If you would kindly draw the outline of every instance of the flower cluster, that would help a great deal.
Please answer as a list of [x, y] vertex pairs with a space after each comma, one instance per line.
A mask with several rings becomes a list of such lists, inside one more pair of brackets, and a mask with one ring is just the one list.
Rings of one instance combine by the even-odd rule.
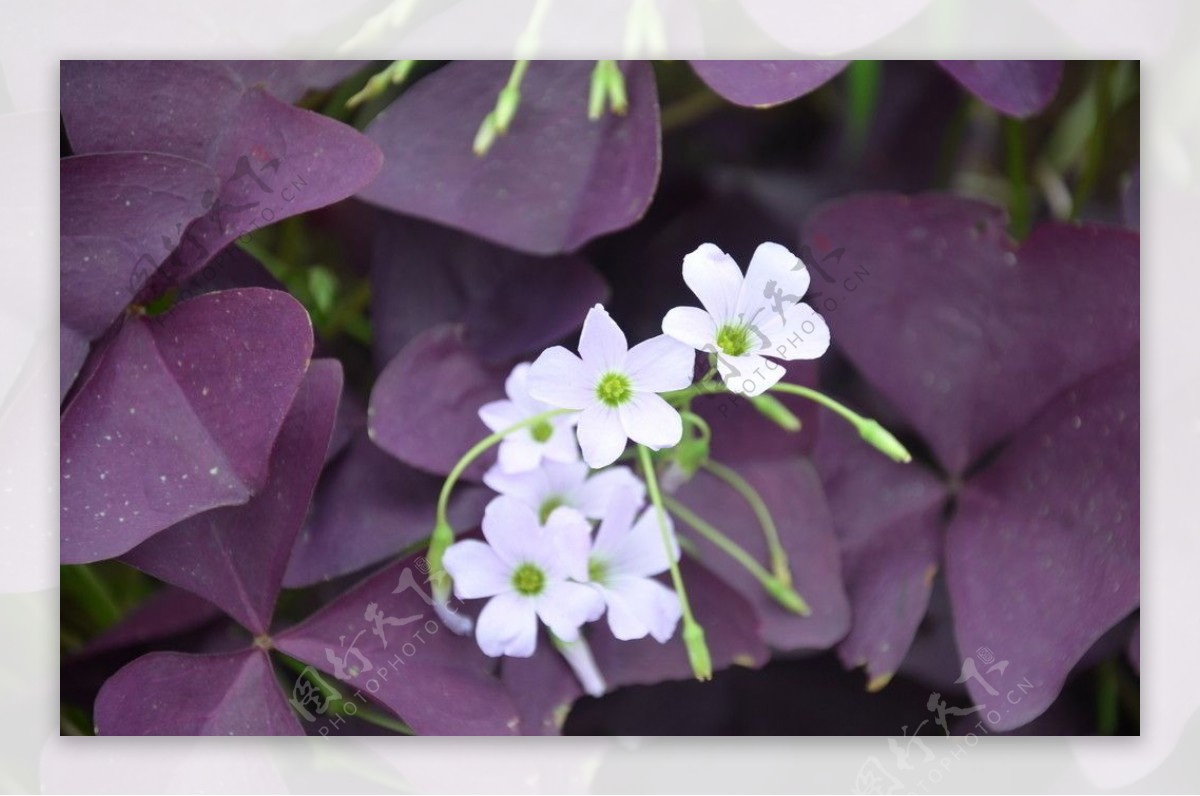
[[[729, 255], [707, 243], [683, 259], [683, 278], [705, 308], [679, 307], [665, 315], [660, 335], [630, 347], [622, 330], [600, 304], [593, 307], [584, 319], [577, 354], [559, 346], [547, 349], [532, 363], [517, 364], [505, 382], [506, 398], [486, 404], [478, 412], [499, 446], [497, 463], [483, 479], [498, 495], [486, 508], [482, 524], [483, 541], [471, 539], [449, 545], [437, 559], [437, 532], [430, 552], [450, 577], [459, 599], [488, 599], [475, 625], [476, 640], [486, 655], [528, 657], [536, 651], [539, 621], [591, 691], [603, 691], [603, 682], [588, 655], [578, 656], [582, 627], [607, 615], [608, 628], [620, 641], [652, 637], [665, 644], [683, 617], [689, 653], [698, 672], [707, 667], [702, 632], [688, 611], [678, 572], [679, 545], [659, 491], [651, 454], [681, 446], [686, 416], [703, 423], [685, 408], [694, 391], [709, 384], [695, 385], [696, 351], [709, 354], [711, 369], [730, 391], [754, 397], [779, 383], [785, 368], [765, 357], [787, 360], [821, 356], [829, 344], [829, 333], [821, 317], [800, 301], [810, 282], [804, 264], [781, 245], [766, 242], [757, 249], [745, 277]], [[628, 467], [613, 464], [624, 455], [629, 439], [636, 443], [654, 505], [645, 508], [646, 486]], [[670, 569], [677, 590], [654, 579]], [[799, 606], [804, 602], [791, 593], [784, 601]], [[772, 580], [774, 591], [791, 591]]]

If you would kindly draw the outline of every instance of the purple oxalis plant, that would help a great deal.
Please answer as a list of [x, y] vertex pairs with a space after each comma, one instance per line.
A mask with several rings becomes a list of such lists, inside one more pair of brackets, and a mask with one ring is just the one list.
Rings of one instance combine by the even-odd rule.
[[[113, 671], [94, 698], [98, 734], [340, 734], [369, 726], [416, 734], [558, 734], [583, 697], [595, 722], [625, 689], [718, 675], [694, 694], [725, 694], [745, 669], [769, 690], [789, 660], [834, 651], [845, 669], [864, 668], [869, 692], [910, 677], [971, 703], [994, 732], [1033, 726], [1138, 608], [1138, 233], [1108, 225], [1046, 222], [1014, 242], [1001, 207], [943, 192], [857, 194], [816, 206], [848, 181], [818, 172], [782, 189], [769, 167], [747, 178], [693, 159], [660, 104], [665, 78], [647, 62], [454, 62], [426, 71], [398, 61], [363, 87], [364, 62], [64, 62], [61, 112], [71, 154], [62, 160], [62, 563], [115, 561], [168, 584], [92, 643], [73, 666], [147, 642], [156, 648]], [[236, 243], [279, 220], [302, 215], [294, 249], [327, 258], [326, 235], [352, 254], [334, 273], [369, 294], [369, 345], [313, 336], [321, 284], [295, 281], [268, 236], [261, 264]], [[838, 61], [696, 62], [690, 82], [736, 105], [790, 113], [851, 65]], [[922, 80], [963, 88], [1010, 121], [1044, 114], [1064, 80], [1062, 62], [945, 62]], [[921, 669], [923, 626], [937, 611], [943, 592], [951, 675]], [[572, 461], [521, 464], [552, 436], [551, 419], [569, 438]], [[224, 640], [162, 650], [161, 637], [215, 622]], [[724, 118], [702, 123], [696, 142], [730, 135]], [[745, 257], [743, 270], [709, 241]], [[996, 696], [1022, 683], [1016, 703]]]

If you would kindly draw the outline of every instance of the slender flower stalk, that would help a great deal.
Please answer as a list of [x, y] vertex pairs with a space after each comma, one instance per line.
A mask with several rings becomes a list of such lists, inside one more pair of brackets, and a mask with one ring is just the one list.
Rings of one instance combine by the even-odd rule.
[[769, 572], [743, 548], [730, 538], [675, 499], [664, 495], [664, 504], [671, 513], [732, 558], [754, 576], [771, 596], [784, 607], [802, 616], [810, 615], [811, 609], [807, 603], [794, 589], [790, 584], [784, 583]]
[[454, 541], [454, 531], [449, 522], [447, 516], [450, 494], [462, 474], [478, 457], [513, 433], [571, 411], [563, 409], [553, 409], [528, 417], [506, 428], [488, 435], [469, 449], [451, 470], [443, 484], [437, 503], [434, 528], [426, 558], [430, 572], [435, 608], [443, 619], [454, 618], [446, 623], [456, 632], [462, 634], [470, 631], [471, 623], [466, 618], [449, 611], [446, 605], [451, 593], [452, 582], [443, 565], [444, 552]]
[[596, 663], [586, 639], [581, 636], [574, 641], [568, 642], [552, 634], [553, 644], [569, 665], [586, 693], [594, 697], [602, 696], [607, 689], [607, 684]]
[[693, 672], [698, 680], [704, 681], [712, 679], [712, 659], [705, 640], [704, 630], [693, 616], [678, 563], [670, 553], [673, 547], [666, 517], [666, 510], [649, 450], [646, 446], [638, 444], [638, 453], [646, 481], [662, 536], [664, 547], [667, 551], [673, 585], [679, 598], [682, 614], [683, 629], [681, 634], [686, 647]]
[[360, 719], [402, 735], [415, 735], [413, 729], [400, 719], [392, 717], [361, 704], [356, 705], [354, 710], [346, 709], [347, 702], [338, 691], [318, 676], [312, 676], [312, 667], [296, 659], [274, 650], [272, 657], [285, 667], [304, 677], [319, 692], [325, 701], [338, 715]]
[[837, 413], [853, 425], [864, 440], [897, 462], [906, 463], [912, 461], [912, 456], [893, 434], [876, 421], [858, 414], [821, 392], [804, 386], [782, 382], [775, 385], [771, 389], [808, 398]]
[[529, 65], [528, 59], [514, 61], [514, 67], [504, 88], [499, 92], [494, 110], [485, 117], [478, 131], [473, 144], [473, 149], [476, 155], [481, 156], [486, 155], [497, 138], [507, 132], [516, 114], [520, 101], [520, 86]]
[[417, 60], [398, 60], [393, 62], [376, 74], [372, 76], [361, 90], [346, 101], [346, 107], [352, 109], [366, 101], [381, 96], [389, 86], [401, 84], [405, 81], [416, 65]]
[[615, 115], [624, 115], [628, 108], [628, 102], [623, 75], [616, 61], [610, 60], [598, 60], [592, 74], [589, 93], [588, 114], [590, 120], [597, 120], [603, 115], [605, 104]]
[[739, 474], [730, 468], [711, 459], [701, 464], [701, 467], [727, 484], [741, 495], [754, 512], [762, 528], [768, 548], [774, 576], [783, 584], [790, 587], [792, 582], [788, 558], [780, 540], [777, 528], [769, 509], [755, 488]]
[[[779, 382], [768, 388], [774, 391], [797, 395], [813, 401], [835, 412], [853, 425], [864, 440], [897, 462], [906, 463], [911, 461], [911, 455], [895, 436], [875, 420], [862, 416], [830, 397], [814, 389], [785, 382]], [[661, 394], [663, 398], [673, 405], [682, 405], [699, 395], [722, 393], [728, 391], [723, 383], [708, 382]]]

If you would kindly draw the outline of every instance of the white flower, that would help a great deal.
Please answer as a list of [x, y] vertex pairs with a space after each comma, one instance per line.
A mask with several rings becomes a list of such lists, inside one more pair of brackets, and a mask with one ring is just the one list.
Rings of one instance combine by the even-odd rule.
[[[633, 490], [622, 490], [613, 500], [596, 534], [588, 561], [590, 582], [605, 599], [609, 628], [618, 640], [640, 639], [649, 634], [662, 644], [670, 639], [681, 616], [681, 606], [677, 593], [651, 577], [670, 569], [670, 563], [654, 507], [650, 506], [634, 521], [641, 500]], [[673, 559], [678, 560], [679, 550], [669, 516], [664, 518], [667, 523]]]
[[482, 528], [486, 542], [468, 539], [451, 545], [444, 554], [443, 566], [453, 579], [455, 592], [460, 599], [490, 598], [476, 621], [476, 639], [482, 651], [489, 656], [530, 657], [536, 649], [538, 618], [562, 641], [577, 641], [581, 625], [598, 618], [604, 611], [604, 601], [591, 586], [578, 582], [587, 578], [590, 523], [577, 511], [563, 507], [555, 510], [542, 526], [532, 509], [513, 497], [499, 496], [486, 507]]
[[[499, 466], [505, 471], [514, 473], [533, 470], [545, 459], [562, 462], [578, 461], [579, 454], [572, 428], [578, 417], [568, 414], [547, 419], [509, 435], [500, 443], [498, 455]], [[555, 408], [531, 397], [526, 386], [530, 367], [530, 363], [521, 363], [514, 367], [506, 381], [505, 388], [508, 399], [489, 402], [479, 409], [480, 419], [493, 431], [500, 431], [528, 418]]]
[[619, 458], [628, 438], [656, 450], [676, 445], [683, 435], [680, 414], [656, 393], [686, 388], [693, 382], [695, 354], [685, 345], [662, 334], [628, 349], [625, 335], [600, 304], [590, 309], [581, 332], [578, 357], [562, 347], [547, 348], [534, 363], [527, 382], [532, 396], [551, 405], [580, 411], [577, 432], [584, 459], [592, 468], [604, 467]]
[[764, 357], [786, 360], [811, 359], [821, 356], [828, 348], [830, 337], [825, 321], [810, 306], [799, 301], [809, 287], [810, 277], [803, 263], [783, 246], [765, 242], [756, 249], [744, 278], [735, 261], [713, 244], [705, 243], [683, 259], [683, 278], [705, 308], [677, 307], [667, 312], [662, 325], [664, 333], [694, 348], [717, 355], [719, 373], [730, 391], [752, 396], [760, 394], [782, 378], [784, 367]]
[[537, 469], [520, 473], [507, 473], [497, 464], [484, 475], [484, 483], [496, 492], [517, 498], [537, 512], [540, 520], [544, 522], [556, 507], [566, 506], [577, 510], [590, 519], [601, 519], [606, 512], [614, 494], [621, 489], [633, 489], [639, 500], [644, 499], [645, 486], [628, 467], [616, 466], [593, 472], [584, 462], [561, 463], [546, 461]]

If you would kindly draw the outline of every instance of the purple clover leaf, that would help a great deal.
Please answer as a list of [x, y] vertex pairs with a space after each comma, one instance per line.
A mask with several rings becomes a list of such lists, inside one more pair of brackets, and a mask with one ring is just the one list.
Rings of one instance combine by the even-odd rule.
[[491, 112], [499, 92], [509, 78], [510, 62], [455, 61], [414, 84], [369, 125], [366, 133], [387, 154], [381, 176], [358, 194], [365, 200], [397, 212], [434, 221], [533, 255], [573, 252], [593, 238], [629, 226], [643, 215], [654, 193], [660, 168], [660, 137], [658, 103], [653, 75], [648, 62], [628, 62], [623, 68], [628, 95], [628, 112], [624, 115], [607, 114], [595, 121], [588, 118], [588, 94], [592, 62], [533, 62], [523, 80], [519, 109], [505, 135], [499, 137], [483, 157], [473, 152], [473, 140], [482, 120]]
[[[146, 150], [188, 158], [207, 164], [221, 178], [220, 188], [199, 194], [206, 213], [169, 239], [172, 256], [142, 293], [149, 299], [193, 276], [234, 239], [269, 223], [344, 199], [371, 181], [380, 168], [381, 155], [377, 147], [352, 128], [315, 113], [292, 107], [254, 84], [273, 81], [270, 75], [253, 70], [249, 84], [235, 65], [215, 62], [112, 61], [104, 62], [65, 62], [62, 71], [62, 113], [70, 143], [77, 154]], [[290, 78], [279, 86], [290, 98], [296, 84]]]
[[[960, 678], [997, 729], [1012, 729], [1037, 717], [1058, 695], [1070, 671], [1096, 641], [1137, 606], [1137, 454], [1138, 240], [1133, 232], [1098, 226], [1042, 225], [1019, 247], [1005, 236], [1003, 213], [983, 203], [954, 197], [867, 195], [826, 206], [809, 219], [804, 236], [819, 252], [843, 245], [852, 267], [870, 272], [870, 283], [829, 318], [836, 346], [921, 438], [945, 473], [945, 490], [956, 497], [954, 515], [945, 527], [939, 487], [919, 471], [862, 463], [835, 432], [820, 442], [818, 456], [842, 541], [858, 622], [840, 650], [846, 664], [865, 664], [873, 685], [885, 684], [911, 641], [936, 568], [945, 568], [958, 651], [969, 664], [979, 650], [993, 650], [1013, 667], [975, 676], [965, 670]], [[1016, 705], [1001, 705], [992, 691], [1017, 683], [1030, 692]]]
[[303, 377], [313, 348], [308, 313], [286, 293], [254, 288], [211, 293], [182, 303], [160, 317], [129, 317], [102, 352], [63, 414], [61, 425], [61, 558], [69, 564], [119, 556], [165, 528], [208, 509], [245, 503], [266, 485], [270, 452]]

